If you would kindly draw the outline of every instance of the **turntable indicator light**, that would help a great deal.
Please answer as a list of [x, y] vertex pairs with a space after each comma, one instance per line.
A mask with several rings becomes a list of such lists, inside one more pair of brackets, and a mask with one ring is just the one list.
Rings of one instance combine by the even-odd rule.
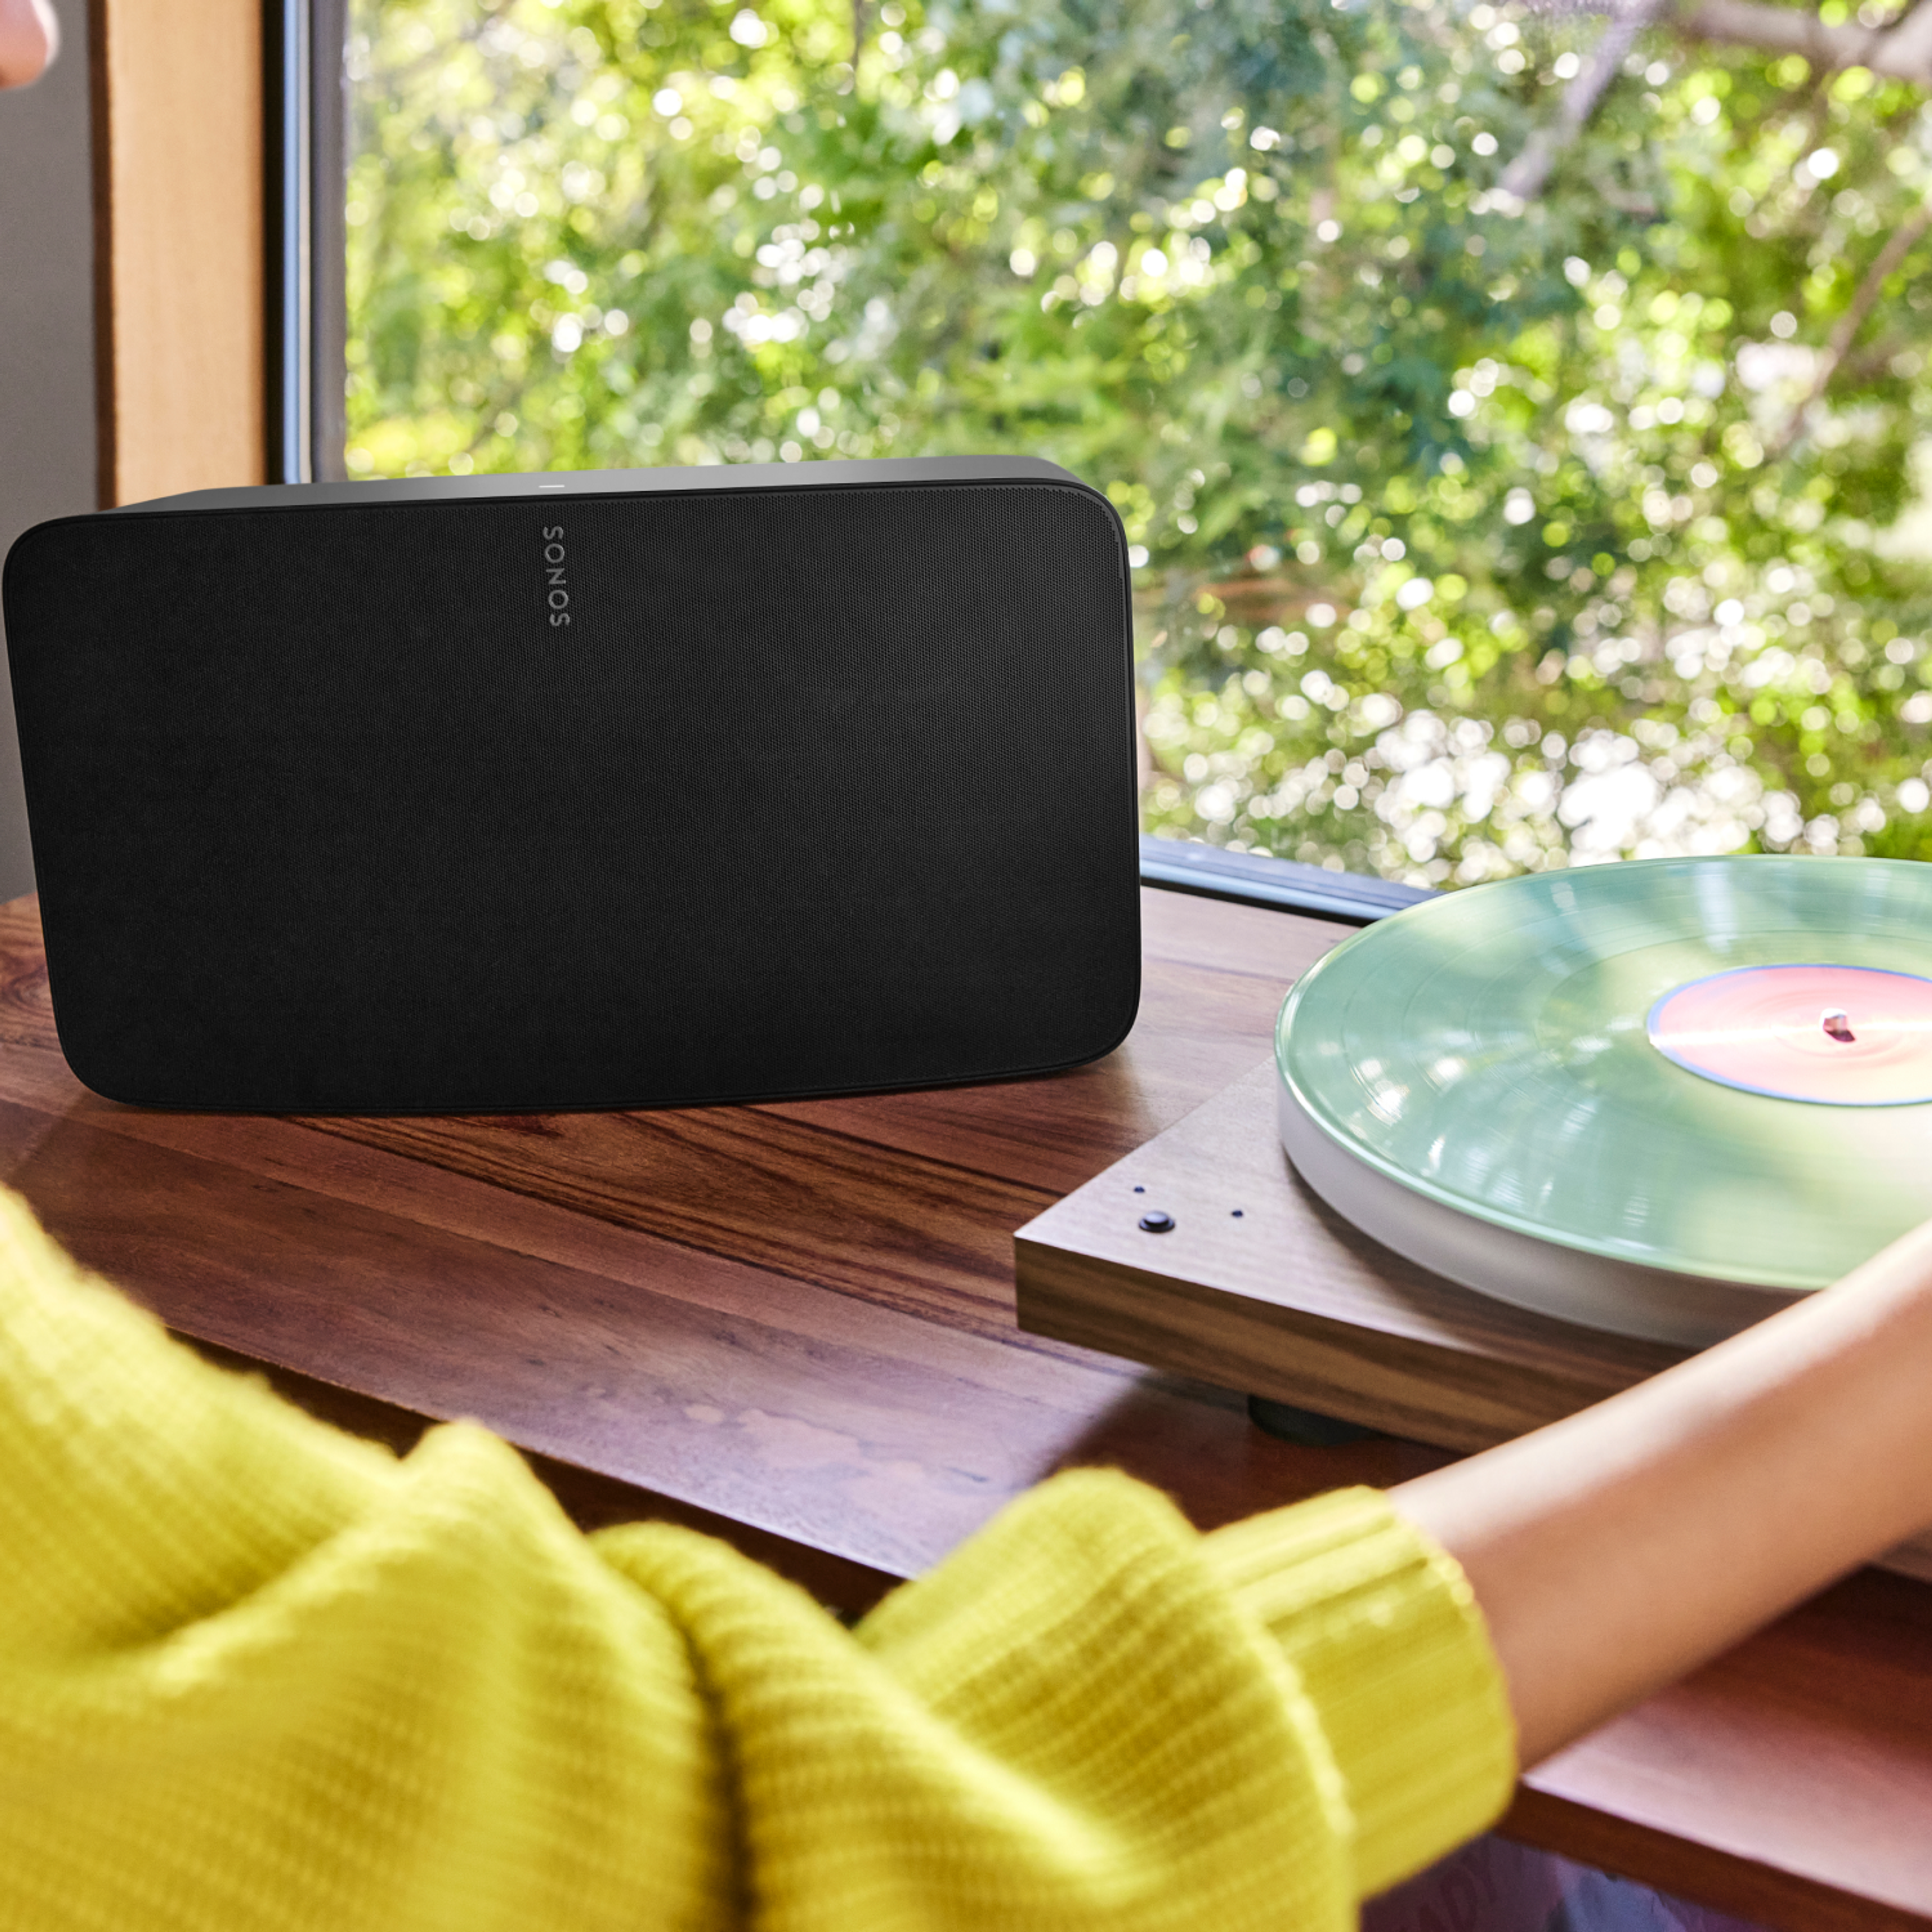
[[1843, 1008], [1828, 1008], [1824, 1011], [1821, 1017], [1822, 1028], [1827, 1036], [1840, 1043], [1854, 1043], [1856, 1036], [1850, 1024], [1847, 1012]]

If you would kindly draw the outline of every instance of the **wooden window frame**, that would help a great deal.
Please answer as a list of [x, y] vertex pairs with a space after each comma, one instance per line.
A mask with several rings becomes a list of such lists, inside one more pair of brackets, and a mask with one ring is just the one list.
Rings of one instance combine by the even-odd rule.
[[268, 471], [265, 226], [264, 16], [257, 0], [90, 0], [99, 494], [104, 508], [194, 488], [262, 482]]

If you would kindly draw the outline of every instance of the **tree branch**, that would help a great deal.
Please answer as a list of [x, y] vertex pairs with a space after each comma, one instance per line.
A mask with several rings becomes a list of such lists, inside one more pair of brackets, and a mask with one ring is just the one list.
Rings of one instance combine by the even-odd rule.
[[1893, 233], [1868, 270], [1817, 362], [1809, 392], [1793, 410], [1782, 434], [1768, 454], [1768, 460], [1784, 457], [1801, 433], [1810, 408], [1822, 397], [1877, 302], [1884, 284], [1932, 225], [1932, 203], [1924, 204]]
[[1557, 159], [1588, 123], [1603, 94], [1619, 70], [1637, 34], [1652, 23], [1664, 0], [1634, 0], [1634, 3], [1614, 12], [1599, 38], [1589, 61], [1568, 86], [1555, 127], [1538, 129], [1503, 174], [1498, 184], [1500, 192], [1524, 203], [1540, 194]]
[[1800, 54], [1816, 69], [1832, 70], [1862, 66], [1878, 74], [1932, 87], [1932, 8], [1913, 5], [1890, 26], [1873, 29], [1855, 24], [1828, 25], [1808, 8], [1766, 4], [1766, 0], [1692, 0], [1669, 19], [1670, 29], [1682, 38], [1750, 46], [1770, 52]]
[[1894, 358], [1915, 347], [1910, 338], [1893, 334], [1842, 360], [1834, 372], [1833, 380], [1857, 386], [1887, 373]]
[[[1679, 38], [1754, 47], [1766, 52], [1800, 54], [1810, 63], [1816, 75], [1863, 66], [1879, 74], [1932, 88], [1932, 9], [1911, 0], [1894, 19], [1873, 28], [1852, 22], [1828, 26], [1809, 8], [1771, 4], [1768, 0], [1684, 0], [1673, 11], [1666, 4], [1644, 10]], [[1528, 11], [1542, 15], [1604, 14], [1620, 21], [1632, 10], [1629, 0], [1528, 0]]]
[[1690, 0], [1672, 11], [1666, 0], [1529, 0], [1536, 12], [1601, 12], [1610, 16], [1587, 65], [1568, 86], [1555, 125], [1536, 130], [1499, 179], [1496, 193], [1505, 212], [1515, 212], [1541, 192], [1557, 160], [1586, 127], [1639, 34], [1654, 22], [1666, 24], [1678, 36], [1802, 54], [1812, 65], [1814, 87], [1826, 72], [1857, 66], [1932, 88], [1932, 5], [1909, 0], [1896, 18], [1877, 27], [1826, 24], [1809, 9], [1767, 4], [1766, 0]]

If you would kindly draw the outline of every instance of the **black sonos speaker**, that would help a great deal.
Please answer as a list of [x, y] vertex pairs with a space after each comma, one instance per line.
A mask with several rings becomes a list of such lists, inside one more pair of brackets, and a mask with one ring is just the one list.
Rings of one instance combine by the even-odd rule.
[[18, 540], [4, 566], [4, 611], [52, 994], [62, 1046], [78, 1077], [105, 1096], [154, 1106], [276, 1112], [488, 1112], [736, 1101], [970, 1081], [1065, 1068], [1108, 1052], [1132, 1025], [1139, 994], [1136, 799], [1127, 561], [1120, 522], [1105, 497], [1043, 461], [976, 458], [414, 481], [211, 491], [41, 525]]

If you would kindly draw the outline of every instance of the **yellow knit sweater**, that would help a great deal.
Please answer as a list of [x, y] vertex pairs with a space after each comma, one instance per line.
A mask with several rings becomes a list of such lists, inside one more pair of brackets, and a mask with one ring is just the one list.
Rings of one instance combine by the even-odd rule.
[[16, 1199], [0, 1196], [0, 1925], [10, 1932], [517, 1928], [518, 1932], [754, 1926], [790, 1932], [1347, 1927], [1360, 1896], [1399, 1880], [1494, 1817], [1512, 1780], [1511, 1734], [1494, 1661], [1460, 1573], [1370, 1492], [1348, 1492], [1198, 1538], [1162, 1498], [1117, 1474], [1082, 1473], [1048, 1483], [852, 1630], [727, 1546], [666, 1526], [579, 1535], [513, 1452], [474, 1426], [438, 1429], [406, 1460], [313, 1422], [254, 1382], [207, 1366], [58, 1252]]

